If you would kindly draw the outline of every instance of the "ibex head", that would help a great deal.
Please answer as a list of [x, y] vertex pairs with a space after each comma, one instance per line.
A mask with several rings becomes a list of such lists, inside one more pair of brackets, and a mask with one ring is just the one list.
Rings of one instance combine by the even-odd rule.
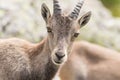
[[85, 14], [79, 19], [77, 19], [79, 15], [81, 7], [82, 7], [83, 3], [83, 1], [80, 1], [76, 6], [74, 10], [67, 16], [62, 15], [62, 12], [59, 5], [57, 0], [53, 0], [53, 4], [54, 4], [53, 8], [54, 8], [52, 17], [48, 8], [45, 4], [42, 4], [41, 11], [43, 17], [46, 23], [48, 35], [49, 46], [51, 50], [51, 56], [52, 54], [51, 58], [53, 62], [53, 63], [58, 65], [65, 62], [67, 60], [67, 56], [68, 56], [71, 45], [76, 37], [79, 35], [79, 29], [85, 25], [89, 21], [91, 14], [91, 12], [89, 12]]

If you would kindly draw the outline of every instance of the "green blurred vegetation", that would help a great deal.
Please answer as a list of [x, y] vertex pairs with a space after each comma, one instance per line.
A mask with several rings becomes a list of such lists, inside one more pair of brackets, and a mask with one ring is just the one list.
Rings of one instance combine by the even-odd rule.
[[114, 17], [115, 16], [116, 17], [120, 17], [120, 0], [101, 0], [105, 6], [111, 10]]

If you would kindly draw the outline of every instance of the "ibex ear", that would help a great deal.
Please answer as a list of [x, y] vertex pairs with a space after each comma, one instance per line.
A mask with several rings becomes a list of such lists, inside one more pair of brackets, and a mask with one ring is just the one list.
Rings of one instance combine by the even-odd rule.
[[46, 4], [43, 3], [41, 7], [41, 13], [43, 17], [43, 18], [46, 22], [46, 24], [48, 20], [51, 16], [50, 11], [46, 5]]
[[80, 28], [84, 26], [89, 22], [91, 15], [91, 11], [88, 12], [81, 17], [78, 21], [80, 25]]

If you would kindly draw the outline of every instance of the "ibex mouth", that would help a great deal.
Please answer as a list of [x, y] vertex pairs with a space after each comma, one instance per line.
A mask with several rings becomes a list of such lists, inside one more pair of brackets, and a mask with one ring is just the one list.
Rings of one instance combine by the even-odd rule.
[[55, 61], [54, 59], [54, 62], [58, 64], [62, 64], [62, 61]]
[[52, 60], [55, 65], [60, 65], [64, 63], [66, 61], [64, 59], [60, 60], [54, 59]]

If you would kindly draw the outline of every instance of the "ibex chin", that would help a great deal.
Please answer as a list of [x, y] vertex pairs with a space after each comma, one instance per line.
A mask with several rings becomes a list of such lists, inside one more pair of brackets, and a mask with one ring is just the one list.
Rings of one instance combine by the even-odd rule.
[[111, 50], [107, 48], [102, 47], [95, 44], [90, 43], [85, 41], [81, 41], [79, 42], [75, 42], [73, 45], [73, 47], [71, 53], [72, 53], [69, 57], [66, 63], [64, 64], [59, 73], [60, 73], [59, 76], [60, 76], [60, 80], [120, 80], [120, 53], [116, 51], [112, 50]]
[[61, 65], [66, 61], [71, 49], [72, 44], [74, 40], [78, 35], [79, 33], [79, 29], [85, 25], [89, 20], [91, 15], [91, 12], [89, 12], [85, 14], [79, 19], [77, 19], [81, 8], [83, 4], [83, 1], [80, 1], [75, 8], [73, 12], [66, 16], [62, 15], [60, 7], [57, 0], [53, 0], [54, 8], [52, 17], [48, 8], [45, 4], [42, 4], [41, 11], [43, 17], [46, 23], [48, 35], [44, 40], [37, 44], [35, 44], [19, 39], [1, 39], [0, 42], [0, 80], [52, 80], [52, 79], [55, 75]]

